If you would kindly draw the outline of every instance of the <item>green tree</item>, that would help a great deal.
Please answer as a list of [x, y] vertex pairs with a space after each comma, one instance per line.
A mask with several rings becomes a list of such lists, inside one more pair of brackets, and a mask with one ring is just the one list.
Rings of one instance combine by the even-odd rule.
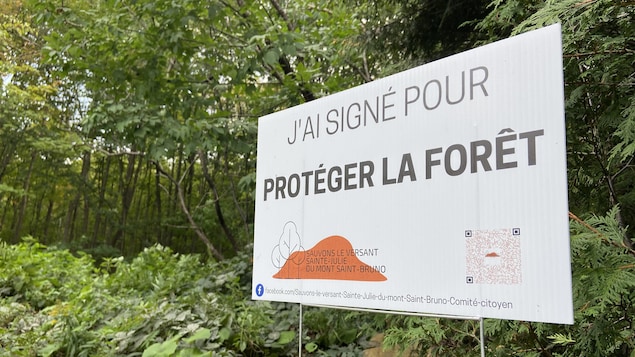
[[40, 63], [41, 56], [40, 51], [43, 45], [41, 29], [33, 24], [20, 2], [2, 1], [0, 36], [0, 45], [3, 53], [0, 57], [0, 73], [2, 77], [2, 85], [0, 89], [0, 135], [0, 208], [2, 212], [0, 225], [3, 229], [2, 236], [16, 243], [20, 237], [28, 233], [42, 232], [50, 222], [41, 223], [41, 215], [44, 201], [51, 202], [53, 189], [52, 183], [41, 180], [54, 169], [62, 181], [67, 180], [70, 166], [66, 159], [74, 156], [79, 148], [74, 144], [79, 141], [76, 132], [62, 123], [73, 103], [67, 103], [63, 106], [56, 106], [55, 102], [63, 88], [63, 84], [53, 80], [50, 75], [50, 69]]
[[[88, 236], [86, 227], [93, 226], [91, 245], [106, 243], [124, 251], [137, 250], [151, 242], [184, 244], [172, 238], [186, 234], [217, 259], [234, 254], [251, 241], [257, 118], [270, 112], [307, 101], [372, 79], [378, 67], [371, 65], [357, 43], [368, 5], [353, 8], [338, 1], [215, 1], [203, 3], [196, 1], [124, 1], [91, 3], [78, 0], [61, 3], [50, 1], [30, 1], [30, 8], [41, 27], [49, 29], [44, 50], [46, 65], [54, 70], [53, 77], [73, 84], [84, 91], [83, 102], [88, 108], [78, 116], [83, 142], [91, 150], [83, 152], [76, 176], [86, 184], [87, 193], [78, 190], [71, 197], [65, 223], [66, 229]], [[144, 217], [155, 229], [143, 235], [136, 217]], [[114, 231], [105, 232], [106, 216], [117, 219]], [[84, 208], [82, 221], [78, 220], [80, 202]], [[188, 227], [187, 233], [178, 227]]]
[[556, 22], [562, 22], [568, 148], [570, 200], [571, 210], [582, 215], [588, 213], [601, 214], [616, 206], [620, 206], [615, 216], [621, 227], [628, 229], [623, 242], [632, 249], [632, 228], [635, 223], [635, 209], [632, 162], [634, 153], [635, 87], [633, 66], [635, 26], [633, 22], [635, 7], [632, 3], [623, 1], [568, 1], [549, 3], [530, 1], [493, 2], [493, 10], [478, 27], [490, 34], [512, 35]]
[[452, 0], [404, 1], [384, 0], [377, 2], [372, 20], [377, 22], [373, 31], [369, 33], [373, 35], [368, 46], [385, 53], [395, 53], [400, 55], [402, 65], [412, 66], [432, 61], [473, 47], [475, 42], [483, 37], [479, 32], [475, 31], [475, 25], [487, 15], [489, 0]]

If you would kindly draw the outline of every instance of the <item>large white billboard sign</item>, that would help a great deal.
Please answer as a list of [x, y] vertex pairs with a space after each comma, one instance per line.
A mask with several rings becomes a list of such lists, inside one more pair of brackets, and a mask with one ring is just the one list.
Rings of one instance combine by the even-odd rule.
[[478, 48], [261, 118], [259, 122], [253, 285], [252, 299], [423, 313], [561, 323], [573, 323], [568, 216], [562, 60], [560, 26], [554, 25]]

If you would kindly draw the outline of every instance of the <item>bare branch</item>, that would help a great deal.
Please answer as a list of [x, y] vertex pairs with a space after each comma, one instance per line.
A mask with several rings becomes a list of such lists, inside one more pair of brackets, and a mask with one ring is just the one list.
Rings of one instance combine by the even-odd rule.
[[145, 152], [133, 151], [128, 151], [112, 152], [98, 147], [97, 152], [98, 152], [106, 156], [114, 157], [119, 156], [145, 156]]
[[158, 162], [153, 162], [158, 172], [169, 180], [175, 185], [176, 189], [177, 197], [180, 206], [187, 219], [190, 226], [198, 237], [205, 245], [208, 251], [208, 254], [218, 260], [223, 260], [224, 256], [214, 246], [206, 235], [198, 225], [193, 218], [187, 207], [184, 196], [183, 190], [181, 186], [180, 181], [177, 182], [169, 173], [164, 170]]
[[278, 2], [277, 0], [269, 0], [272, 5], [276, 10], [279, 15], [285, 22], [289, 31], [293, 31], [295, 30], [295, 26], [289, 19], [286, 13], [282, 8]]

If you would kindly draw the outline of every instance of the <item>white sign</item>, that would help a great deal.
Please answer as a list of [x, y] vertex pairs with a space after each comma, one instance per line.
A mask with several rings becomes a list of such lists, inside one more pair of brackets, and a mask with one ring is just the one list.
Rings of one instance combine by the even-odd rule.
[[562, 58], [560, 26], [555, 25], [478, 48], [261, 118], [259, 122], [253, 285], [253, 299], [425, 313], [573, 324], [567, 190]]

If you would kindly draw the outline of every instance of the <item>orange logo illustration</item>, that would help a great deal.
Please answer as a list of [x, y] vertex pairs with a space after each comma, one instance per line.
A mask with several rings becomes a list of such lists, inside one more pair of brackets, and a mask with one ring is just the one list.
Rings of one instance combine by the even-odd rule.
[[272, 251], [272, 262], [279, 270], [273, 277], [279, 279], [314, 279], [337, 280], [372, 281], [383, 281], [387, 280], [380, 270], [361, 261], [356, 254], [356, 250], [348, 240], [342, 236], [334, 235], [326, 238], [317, 243], [312, 249], [304, 250], [294, 222], [286, 222], [279, 243]]

